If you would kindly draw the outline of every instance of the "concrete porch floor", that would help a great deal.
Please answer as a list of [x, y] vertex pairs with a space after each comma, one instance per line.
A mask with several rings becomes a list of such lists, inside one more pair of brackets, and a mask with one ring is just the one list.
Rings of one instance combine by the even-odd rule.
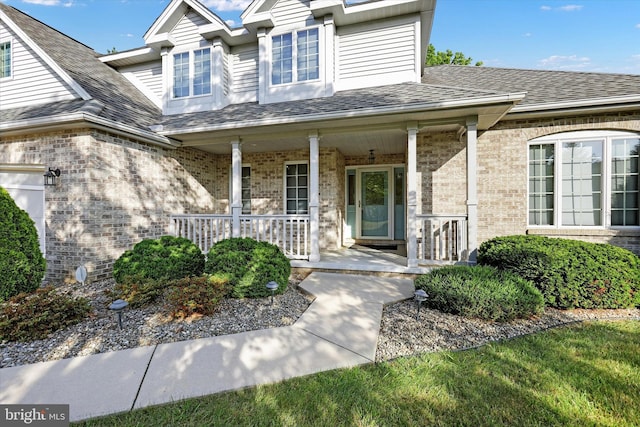
[[413, 268], [407, 267], [407, 258], [391, 252], [358, 245], [354, 245], [350, 247], [345, 247], [335, 250], [324, 250], [320, 252], [320, 262], [311, 262], [304, 260], [292, 260], [290, 265], [294, 268], [300, 268], [318, 270], [327, 270], [381, 273], [410, 274], [424, 274], [431, 271], [431, 267], [420, 266]]

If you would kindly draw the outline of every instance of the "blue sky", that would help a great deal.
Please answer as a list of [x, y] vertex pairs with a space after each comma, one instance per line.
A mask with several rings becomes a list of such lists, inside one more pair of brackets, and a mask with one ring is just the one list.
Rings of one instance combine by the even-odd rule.
[[[485, 66], [640, 74], [640, 0], [438, 0], [431, 40], [438, 50], [461, 51], [476, 61], [483, 61]], [[19, 9], [103, 53], [114, 47], [120, 51], [143, 46], [142, 36], [167, 5], [170, 0], [0, 0]], [[222, 18], [239, 24], [239, 15], [251, 0], [200, 0]]]

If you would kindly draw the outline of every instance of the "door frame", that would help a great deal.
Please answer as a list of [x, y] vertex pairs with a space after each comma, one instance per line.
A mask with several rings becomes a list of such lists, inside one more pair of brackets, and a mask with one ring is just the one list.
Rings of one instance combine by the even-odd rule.
[[[402, 168], [405, 174], [403, 193], [406, 191], [406, 165], [402, 163], [398, 164], [368, 165], [354, 165], [345, 167], [345, 182], [344, 186], [345, 196], [344, 202], [345, 210], [345, 231], [343, 241], [364, 240], [395, 240], [396, 205], [395, 194], [395, 169]], [[388, 231], [387, 236], [362, 236], [362, 172], [388, 171], [388, 205], [389, 212]], [[354, 171], [355, 178], [354, 183], [355, 187], [354, 192], [355, 205], [349, 205], [349, 171]], [[350, 206], [352, 206], [351, 211], [355, 208], [355, 216], [352, 227], [356, 230], [350, 234], [348, 226]], [[406, 197], [403, 197], [404, 213], [406, 216]]]
[[[356, 238], [362, 240], [393, 240], [394, 223], [393, 206], [394, 206], [393, 177], [393, 166], [372, 166], [370, 167], [364, 167], [356, 169]], [[383, 236], [366, 236], [362, 234], [363, 214], [363, 195], [362, 174], [372, 172], [387, 172], [387, 188], [385, 189], [387, 194], [387, 233]]]

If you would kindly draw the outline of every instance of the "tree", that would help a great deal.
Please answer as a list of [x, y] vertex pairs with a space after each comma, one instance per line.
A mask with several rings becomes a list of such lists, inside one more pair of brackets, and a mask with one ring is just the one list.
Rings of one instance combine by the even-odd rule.
[[[453, 52], [449, 49], [445, 51], [436, 51], [435, 47], [431, 44], [428, 44], [426, 64], [427, 66], [444, 65], [470, 65], [472, 61], [472, 57], [467, 57], [461, 52]], [[473, 65], [478, 66], [483, 66], [483, 61], [478, 61]]]

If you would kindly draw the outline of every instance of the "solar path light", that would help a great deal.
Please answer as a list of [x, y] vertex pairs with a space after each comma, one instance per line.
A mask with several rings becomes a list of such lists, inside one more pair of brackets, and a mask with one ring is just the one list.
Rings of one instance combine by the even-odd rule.
[[428, 294], [422, 289], [417, 289], [414, 294], [414, 298], [417, 304], [417, 309], [416, 320], [418, 320], [419, 319], [420, 309], [422, 302], [426, 301]]
[[274, 295], [279, 286], [275, 281], [272, 281], [268, 283], [267, 282], [266, 286], [271, 292], [271, 305], [273, 305]]
[[109, 305], [109, 309], [114, 311], [117, 313], [118, 317], [118, 324], [120, 329], [122, 329], [122, 313], [124, 309], [128, 306], [128, 302], [121, 299], [118, 299]]

